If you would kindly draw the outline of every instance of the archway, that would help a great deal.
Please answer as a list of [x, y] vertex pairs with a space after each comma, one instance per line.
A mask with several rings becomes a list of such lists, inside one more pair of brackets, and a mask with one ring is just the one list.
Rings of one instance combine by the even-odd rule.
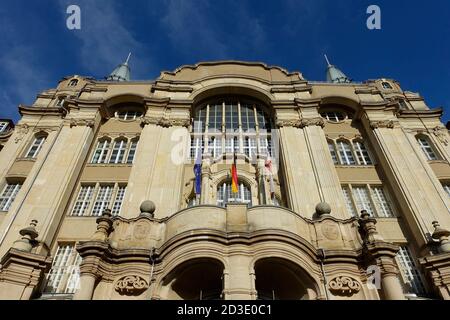
[[278, 258], [267, 258], [256, 261], [255, 265], [255, 284], [258, 300], [311, 300], [317, 298], [316, 287], [314, 282], [306, 272], [299, 266], [287, 260]]
[[172, 300], [213, 300], [222, 299], [223, 283], [223, 273], [224, 267], [219, 261], [212, 259], [202, 258], [200, 259], [196, 259], [183, 263], [170, 272], [163, 280], [161, 292], [162, 298]]

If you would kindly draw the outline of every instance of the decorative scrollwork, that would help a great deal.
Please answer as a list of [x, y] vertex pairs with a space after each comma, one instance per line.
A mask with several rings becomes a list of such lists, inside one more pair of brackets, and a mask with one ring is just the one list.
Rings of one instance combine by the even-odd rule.
[[148, 289], [149, 285], [147, 281], [143, 278], [139, 276], [135, 275], [130, 275], [121, 278], [117, 281], [114, 287], [117, 292], [122, 295], [138, 295]]
[[395, 122], [392, 120], [383, 120], [381, 121], [370, 121], [370, 126], [372, 129], [383, 128], [388, 128], [392, 129], [395, 128], [396, 122]]
[[448, 136], [446, 132], [446, 129], [438, 126], [433, 129], [433, 133], [438, 139], [438, 140], [446, 146], [447, 146], [449, 142], [447, 138]]
[[356, 280], [350, 277], [346, 276], [338, 276], [330, 281], [329, 285], [330, 291], [337, 295], [350, 296], [360, 291], [361, 287], [360, 283]]
[[164, 116], [159, 118], [155, 117], [146, 117], [141, 120], [141, 124], [144, 126], [147, 125], [152, 124], [164, 127], [178, 126], [187, 127], [191, 124], [189, 119], [170, 119], [166, 117], [168, 116]]

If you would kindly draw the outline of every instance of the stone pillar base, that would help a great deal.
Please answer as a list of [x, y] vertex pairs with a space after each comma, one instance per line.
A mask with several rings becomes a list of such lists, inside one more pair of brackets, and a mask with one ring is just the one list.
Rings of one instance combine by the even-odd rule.
[[4, 255], [1, 261], [2, 268], [0, 271], [0, 300], [29, 300], [37, 287], [42, 276], [46, 272], [51, 268], [52, 259], [49, 257], [22, 251], [12, 248]]

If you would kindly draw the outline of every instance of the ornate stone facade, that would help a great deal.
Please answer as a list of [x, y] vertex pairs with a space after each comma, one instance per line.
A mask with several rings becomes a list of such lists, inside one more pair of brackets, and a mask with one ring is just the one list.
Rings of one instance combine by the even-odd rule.
[[[180, 67], [173, 72], [164, 72], [154, 81], [98, 81], [77, 76], [76, 86], [68, 86], [73, 77], [64, 78], [56, 88], [40, 94], [32, 106], [20, 106], [22, 117], [14, 131], [9, 132], [0, 156], [0, 299], [94, 299], [98, 300], [223, 299], [361, 299], [365, 300], [423, 298], [449, 299], [449, 282], [450, 176], [449, 136], [440, 120], [442, 110], [429, 108], [420, 96], [402, 90], [395, 81], [383, 79], [359, 83], [310, 83], [300, 74], [259, 63], [220, 61]], [[230, 169], [234, 162], [238, 173], [238, 192], [231, 192]], [[396, 96], [405, 98], [407, 109], [400, 109]], [[194, 172], [196, 160], [203, 164], [197, 178]], [[61, 108], [56, 106], [61, 96], [68, 97]], [[394, 89], [384, 90], [381, 83], [388, 81]], [[194, 192], [197, 182], [201, 187], [201, 195]]]

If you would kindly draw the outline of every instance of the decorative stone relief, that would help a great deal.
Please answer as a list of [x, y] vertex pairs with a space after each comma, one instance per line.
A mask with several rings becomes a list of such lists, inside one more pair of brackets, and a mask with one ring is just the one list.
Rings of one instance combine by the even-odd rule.
[[308, 126], [319, 126], [323, 128], [325, 126], [325, 122], [323, 118], [319, 117], [315, 118], [307, 119], [302, 119], [300, 123], [300, 127], [302, 128]]
[[142, 293], [149, 288], [149, 285], [147, 281], [143, 278], [137, 275], [129, 275], [121, 278], [117, 281], [114, 287], [114, 288], [119, 294], [124, 295], [138, 295]]
[[339, 229], [334, 223], [330, 222], [324, 222], [321, 227], [322, 232], [325, 237], [330, 240], [334, 240], [338, 239], [340, 234]]
[[277, 119], [276, 124], [277, 126], [282, 127], [300, 127], [301, 123], [300, 119]]
[[191, 124], [189, 119], [170, 119], [166, 116], [161, 116], [163, 117], [146, 117], [141, 120], [141, 124], [143, 125], [147, 125], [152, 124], [164, 127], [178, 126], [187, 127]]
[[23, 139], [23, 138], [27, 133], [28, 135], [29, 130], [30, 130], [28, 125], [26, 124], [22, 124], [24, 125], [19, 125], [15, 127], [15, 131], [17, 134], [16, 139], [15, 137], [15, 142], [16, 144]]
[[381, 128], [389, 128], [391, 129], [395, 127], [396, 122], [395, 122], [392, 120], [382, 120], [380, 121], [370, 121], [370, 126], [372, 129]]
[[329, 288], [332, 293], [338, 295], [346, 296], [350, 296], [357, 293], [361, 290], [361, 286], [359, 282], [356, 280], [348, 276], [340, 276], [333, 278], [329, 283]]
[[151, 230], [151, 224], [147, 221], [140, 221], [135, 224], [133, 234], [133, 238], [137, 240], [142, 240], [146, 239]]
[[81, 119], [70, 119], [70, 126], [71, 128], [75, 126], [86, 126], [91, 128], [94, 127], [94, 123], [95, 124], [93, 120]]
[[447, 146], [448, 145], [448, 141], [446, 133], [445, 134], [446, 129], [438, 126], [433, 129], [433, 134], [437, 137], [440, 142]]

